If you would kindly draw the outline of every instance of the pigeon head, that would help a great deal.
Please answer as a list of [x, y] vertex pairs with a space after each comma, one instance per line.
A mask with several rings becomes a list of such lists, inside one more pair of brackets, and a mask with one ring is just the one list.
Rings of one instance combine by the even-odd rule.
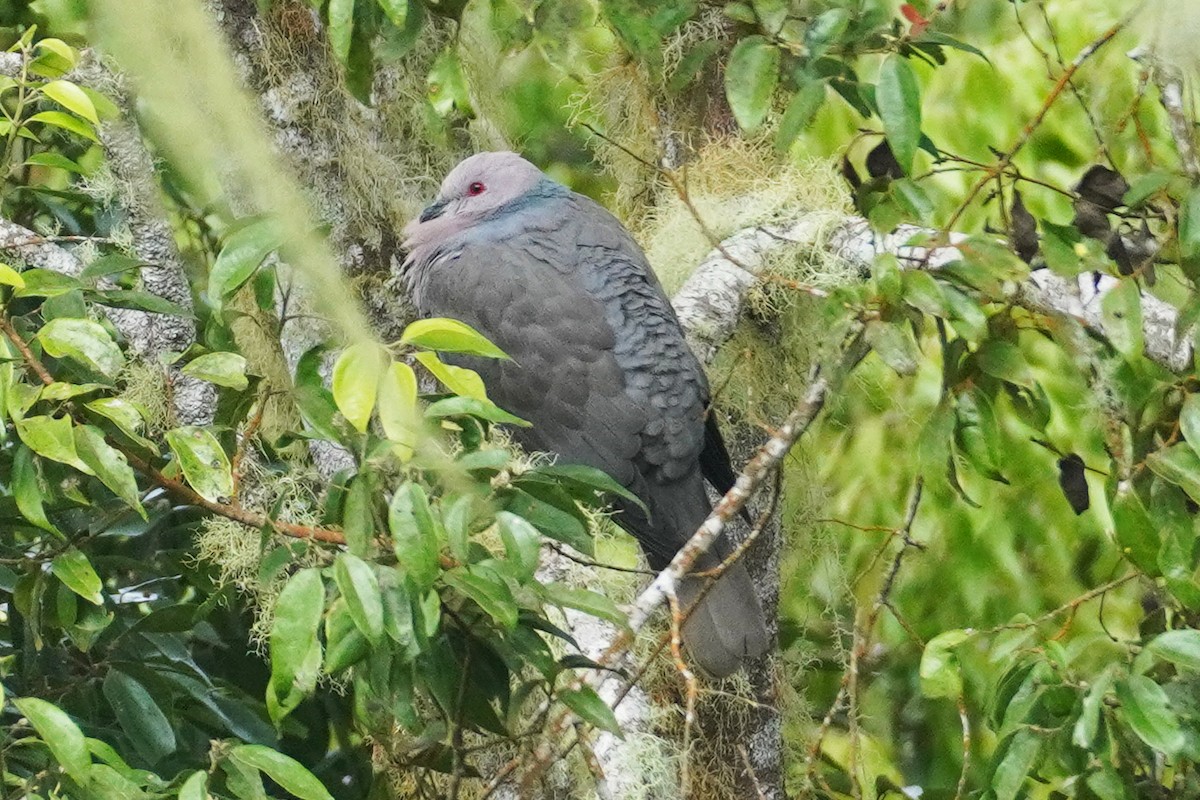
[[538, 168], [514, 152], [485, 152], [471, 156], [457, 165], [444, 180], [435, 201], [405, 228], [405, 248], [410, 251], [423, 245], [435, 243], [493, 215], [497, 210], [528, 193], [546, 177]]

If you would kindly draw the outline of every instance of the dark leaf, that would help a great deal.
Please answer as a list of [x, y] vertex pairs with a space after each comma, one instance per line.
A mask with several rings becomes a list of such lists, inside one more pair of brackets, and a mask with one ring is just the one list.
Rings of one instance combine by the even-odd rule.
[[1090, 502], [1084, 462], [1079, 455], [1072, 453], [1058, 460], [1059, 478], [1059, 483], [1063, 493], [1076, 515], [1080, 515], [1089, 508]]

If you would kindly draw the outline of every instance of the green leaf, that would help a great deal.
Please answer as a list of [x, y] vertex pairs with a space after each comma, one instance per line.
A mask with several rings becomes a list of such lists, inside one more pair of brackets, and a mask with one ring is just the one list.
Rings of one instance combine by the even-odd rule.
[[880, 70], [875, 95], [885, 135], [897, 161], [906, 174], [911, 174], [913, 162], [921, 140], [921, 123], [920, 92], [916, 77], [907, 61], [899, 54], [892, 54], [885, 59]]
[[14, 423], [19, 437], [31, 450], [45, 458], [71, 466], [88, 475], [94, 474], [90, 467], [80, 458], [76, 449], [72, 422], [68, 417], [55, 418], [48, 416], [31, 416]]
[[486, 392], [482, 379], [472, 370], [446, 364], [439, 359], [434, 352], [418, 352], [413, 357], [453, 393], [461, 396], [475, 398], [479, 400], [487, 400]]
[[214, 352], [200, 356], [186, 364], [181, 370], [184, 374], [219, 385], [228, 387], [240, 391], [248, 388], [248, 380], [246, 376], [247, 361], [245, 357], [239, 354], [230, 352]]
[[822, 80], [810, 80], [795, 93], [783, 115], [775, 139], [775, 146], [778, 152], [786, 152], [796, 139], [811, 122], [823, 104], [826, 94], [826, 83]]
[[1142, 300], [1137, 281], [1130, 277], [1122, 280], [1113, 288], [1104, 294], [1101, 303], [1105, 334], [1110, 343], [1123, 355], [1127, 357], [1139, 356], [1143, 351], [1144, 343], [1142, 316]]
[[1092, 684], [1083, 700], [1081, 713], [1073, 728], [1072, 737], [1073, 743], [1082, 748], [1090, 749], [1099, 729], [1100, 714], [1103, 708], [1105, 699], [1114, 682], [1114, 673], [1110, 670], [1106, 670]]
[[96, 383], [76, 384], [57, 381], [46, 385], [41, 389], [40, 400], [59, 401], [71, 399], [78, 396], [95, 392], [109, 387]]
[[380, 375], [377, 400], [377, 410], [380, 423], [386, 436], [403, 462], [409, 459], [419, 440], [421, 431], [421, 416], [418, 410], [418, 383], [415, 373], [407, 363], [395, 362]]
[[516, 567], [522, 583], [533, 577], [539, 562], [541, 535], [536, 528], [527, 521], [509, 512], [501, 511], [496, 516], [500, 534], [504, 545], [508, 563]]
[[195, 770], [183, 783], [180, 787], [178, 794], [178, 800], [208, 800], [209, 796], [207, 792], [207, 782], [208, 774], [203, 770]]
[[395, 27], [403, 29], [406, 23], [409, 9], [409, 4], [408, 0], [377, 0], [379, 7], [382, 9], [389, 20]]
[[86, 785], [87, 772], [92, 762], [83, 734], [67, 714], [56, 706], [42, 699], [29, 697], [13, 700], [14, 707], [28, 720], [48, 747], [54, 758], [74, 781], [82, 785]]
[[25, 281], [21, 274], [7, 264], [0, 263], [0, 284], [11, 286], [20, 289], [25, 287]]
[[1200, 394], [1193, 393], [1187, 396], [1182, 405], [1179, 418], [1180, 428], [1186, 440], [1193, 450], [1200, 454]]
[[25, 160], [25, 165], [62, 169], [79, 175], [85, 172], [84, 168], [76, 162], [57, 152], [35, 153]]
[[558, 692], [558, 699], [586, 722], [596, 727], [623, 738], [619, 724], [612, 710], [592, 688], [587, 686], [583, 686], [577, 689], [566, 689]]
[[333, 800], [332, 796], [320, 781], [299, 762], [268, 747], [262, 745], [248, 744], [234, 747], [230, 752], [230, 756], [260, 771], [285, 790], [300, 800]]
[[372, 567], [365, 561], [349, 553], [340, 553], [334, 563], [334, 578], [340, 592], [346, 602], [351, 616], [358, 629], [372, 644], [376, 644], [382, 639], [384, 634], [382, 597], [378, 580]]
[[865, 335], [867, 341], [880, 358], [900, 376], [913, 375], [918, 368], [920, 357], [920, 350], [909, 325], [905, 322], [887, 322], [880, 320], [870, 320], [867, 325]]
[[1116, 693], [1126, 720], [1136, 735], [1152, 748], [1170, 756], [1177, 754], [1185, 745], [1185, 738], [1175, 714], [1170, 708], [1168, 696], [1160, 686], [1148, 677], [1141, 675], [1131, 675], [1116, 684]]
[[185, 318], [189, 318], [193, 316], [190, 310], [181, 305], [159, 296], [143, 291], [113, 289], [109, 290], [89, 292], [89, 298], [98, 304], [111, 307], [131, 309], [160, 314]]
[[44, 510], [42, 491], [38, 481], [37, 467], [35, 463], [32, 450], [26, 446], [17, 446], [13, 459], [11, 491], [14, 497], [18, 510], [25, 519], [36, 526], [62, 537], [64, 536], [48, 519]]
[[80, 87], [69, 81], [61, 79], [49, 82], [41, 87], [42, 93], [69, 111], [82, 117], [95, 125], [100, 124], [94, 104], [85, 92]]
[[251, 277], [268, 254], [277, 249], [281, 243], [281, 236], [276, 226], [269, 219], [258, 219], [237, 229], [227, 236], [209, 274], [208, 299], [211, 306], [218, 312], [222, 309], [224, 300], [235, 292]]
[[529, 427], [530, 423], [505, 411], [487, 400], [481, 400], [474, 397], [458, 396], [441, 399], [429, 405], [425, 412], [425, 416], [433, 419], [446, 417], [463, 416], [470, 416], [491, 422]]
[[103, 483], [131, 508], [138, 512], [143, 519], [147, 518], [140, 501], [140, 494], [135, 475], [125, 456], [107, 443], [104, 434], [99, 428], [89, 425], [77, 425], [74, 429], [75, 447], [80, 457]]
[[928, 697], [958, 697], [962, 691], [962, 678], [960, 666], [954, 649], [972, 636], [970, 631], [958, 629], [944, 632], [936, 636], [925, 646], [920, 663], [919, 672], [922, 693]]
[[543, 585], [547, 600], [557, 606], [575, 609], [622, 627], [627, 627], [629, 623], [627, 615], [619, 609], [611, 599], [604, 595], [594, 591], [573, 587], [557, 581]]
[[351, 615], [347, 602], [344, 598], [339, 597], [331, 606], [325, 618], [325, 650], [324, 669], [327, 674], [334, 675], [367, 658], [371, 651], [371, 643], [360, 631]]
[[1013, 384], [1032, 389], [1035, 384], [1030, 367], [1021, 350], [1013, 343], [997, 339], [990, 339], [982, 344], [975, 355], [978, 365], [983, 372]]
[[122, 729], [141, 758], [152, 765], [176, 750], [177, 745], [175, 735], [170, 722], [147, 689], [130, 675], [115, 669], [110, 669], [103, 683], [103, 694], [108, 701]]
[[75, 67], [78, 62], [78, 52], [60, 39], [47, 37], [38, 41], [33, 45], [37, 56], [33, 65], [35, 73], [48, 77], [55, 77], [65, 74]]
[[432, 586], [437, 577], [439, 569], [439, 543], [425, 491], [417, 484], [410, 481], [397, 488], [389, 507], [389, 528], [393, 537], [395, 553], [401, 565], [421, 591]]
[[137, 270], [147, 266], [147, 263], [139, 259], [119, 254], [110, 254], [99, 257], [87, 265], [80, 274], [80, 277], [87, 279], [95, 278]]
[[1151, 519], [1147, 510], [1138, 495], [1133, 490], [1119, 491], [1112, 506], [1114, 534], [1117, 543], [1125, 554], [1134, 565], [1151, 575], [1156, 575], [1158, 571], [1157, 561], [1162, 542], [1156, 526]]
[[361, 342], [348, 347], [340, 354], [333, 367], [331, 387], [335, 402], [342, 415], [360, 432], [366, 432], [376, 400], [380, 376], [388, 366], [387, 352], [375, 342]]
[[525, 491], [518, 489], [513, 491], [505, 506], [507, 510], [527, 520], [547, 536], [563, 543], [586, 555], [594, 555], [594, 541], [588, 529], [576, 516], [549, 503], [538, 499]]
[[590, 466], [567, 464], [551, 464], [534, 468], [525, 473], [523, 477], [543, 477], [550, 478], [561, 484], [588, 491], [615, 495], [633, 503], [649, 514], [647, 506], [632, 492], [603, 471]]
[[1200, 261], [1200, 186], [1191, 188], [1180, 207], [1178, 222], [1178, 233], [1181, 261], [1190, 262]]
[[23, 284], [13, 294], [18, 297], [53, 297], [80, 289], [82, 285], [72, 277], [48, 270], [42, 269], [27, 269], [20, 273]]
[[497, 573], [477, 565], [473, 567], [457, 567], [444, 573], [442, 578], [446, 584], [473, 600], [486, 613], [505, 629], [511, 630], [516, 626], [518, 619], [518, 609], [509, 587]]
[[37, 122], [59, 128], [75, 134], [99, 144], [99, 140], [93, 127], [89, 123], [67, 113], [59, 111], [44, 111], [30, 117], [28, 123]]
[[177, 458], [184, 475], [190, 485], [203, 497], [211, 502], [219, 502], [233, 494], [232, 470], [229, 460], [216, 437], [208, 429], [197, 426], [186, 426], [166, 432], [167, 442]]
[[400, 339], [400, 343], [443, 352], [463, 353], [492, 358], [505, 359], [509, 357], [485, 337], [466, 324], [456, 320], [447, 318], [432, 318], [415, 321], [406, 327]]
[[470, 536], [470, 528], [474, 506], [474, 497], [469, 494], [463, 494], [450, 500], [444, 496], [441, 507], [442, 519], [450, 553], [457, 561], [466, 562], [469, 556]]
[[945, 318], [950, 317], [950, 308], [945, 294], [936, 279], [925, 270], [915, 269], [902, 271], [902, 288], [901, 295], [905, 303], [927, 314], [938, 317]]
[[342, 517], [342, 523], [349, 551], [358, 556], [366, 556], [370, 551], [375, 525], [372, 509], [373, 492], [373, 484], [368, 475], [360, 474], [353, 479], [347, 492]]
[[109, 377], [115, 377], [125, 364], [125, 358], [120, 349], [101, 325], [88, 319], [56, 318], [47, 323], [36, 336], [48, 354], [57, 358], [68, 357], [93, 370]]
[[1023, 729], [1016, 732], [1008, 741], [1003, 749], [1004, 754], [997, 765], [991, 783], [996, 800], [1015, 800], [1035, 763], [1041, 748], [1041, 737], [1029, 729]]
[[1145, 458], [1146, 463], [1155, 474], [1179, 486], [1196, 502], [1200, 502], [1200, 456], [1187, 444], [1178, 444], [1149, 454]]
[[85, 554], [77, 549], [72, 548], [55, 557], [51, 563], [51, 572], [68, 588], [76, 594], [97, 606], [103, 606], [102, 583]]
[[330, 42], [335, 56], [342, 65], [348, 65], [353, 36], [355, 0], [329, 0], [327, 9], [328, 17], [328, 30]]
[[317, 568], [306, 568], [299, 571], [288, 580], [275, 602], [274, 615], [270, 637], [271, 681], [268, 690], [268, 707], [272, 717], [277, 723], [314, 689], [320, 674], [322, 651], [318, 633], [325, 604], [324, 586]]
[[145, 425], [140, 411], [132, 403], [120, 398], [101, 398], [85, 404], [85, 408], [94, 412], [114, 423], [121, 431], [133, 439], [149, 443], [140, 436]]
[[1190, 670], [1200, 671], [1200, 630], [1192, 629], [1181, 629], [1162, 633], [1145, 646], [1147, 651], [1158, 657]]
[[733, 48], [725, 73], [725, 87], [727, 100], [740, 127], [746, 131], [752, 131], [762, 123], [770, 109], [773, 96], [779, 77], [780, 51], [764, 37], [755, 35], [742, 38]]

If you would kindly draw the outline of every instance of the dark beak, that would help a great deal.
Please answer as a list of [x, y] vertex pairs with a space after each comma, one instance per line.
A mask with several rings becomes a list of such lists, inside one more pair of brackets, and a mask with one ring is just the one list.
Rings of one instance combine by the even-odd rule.
[[440, 201], [432, 204], [424, 209], [419, 217], [419, 221], [423, 223], [440, 217], [444, 212], [448, 203], [445, 201]]

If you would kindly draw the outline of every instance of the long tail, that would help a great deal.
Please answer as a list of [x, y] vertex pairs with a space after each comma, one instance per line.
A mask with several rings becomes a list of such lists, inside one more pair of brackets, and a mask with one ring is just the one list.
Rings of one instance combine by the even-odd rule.
[[[696, 664], [712, 677], [721, 678], [733, 673], [741, 666], [744, 660], [759, 657], [769, 648], [770, 640], [765, 625], [765, 618], [750, 577], [744, 565], [740, 562], [734, 564], [716, 581], [695, 577], [685, 578], [678, 592], [683, 609], [696, 605], [681, 631], [689, 654]], [[707, 583], [713, 584], [700, 600], [696, 601]], [[715, 565], [718, 560], [710, 558], [703, 559]]]

